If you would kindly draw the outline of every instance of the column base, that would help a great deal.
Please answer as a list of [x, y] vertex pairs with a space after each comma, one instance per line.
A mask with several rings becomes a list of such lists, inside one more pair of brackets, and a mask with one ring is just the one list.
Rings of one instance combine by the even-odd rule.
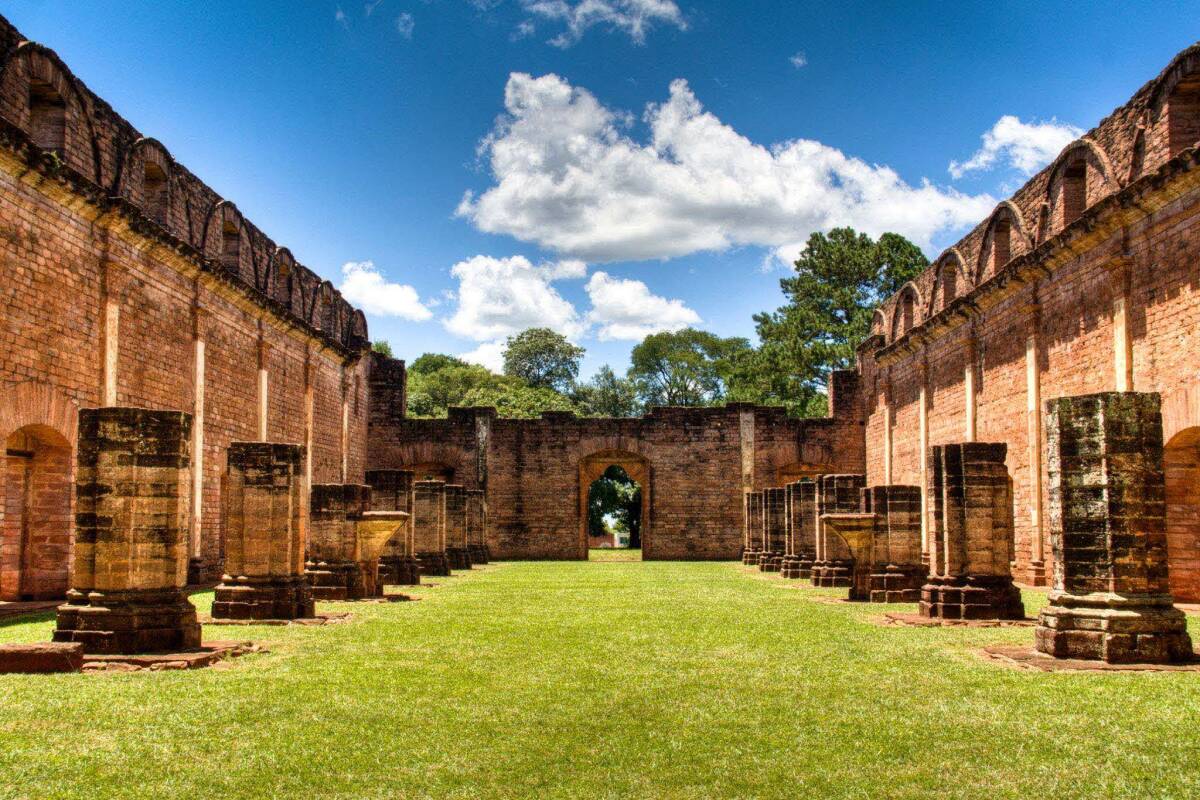
[[759, 551], [754, 549], [743, 549], [742, 563], [746, 566], [756, 566], [758, 563]]
[[178, 588], [167, 589], [111, 591], [91, 590], [70, 590], [67, 595], [67, 602], [58, 608], [56, 629], [52, 641], [81, 643], [86, 654], [133, 654], [182, 651], [199, 648], [201, 640], [201, 631], [195, 608]]
[[207, 561], [202, 558], [191, 558], [188, 563], [187, 578], [187, 584], [193, 586], [210, 584], [215, 581], [220, 580], [221, 576], [219, 571], [213, 568]]
[[315, 600], [334, 601], [348, 601], [379, 597], [383, 596], [383, 586], [378, 580], [377, 565], [348, 561], [346, 562], [310, 562], [306, 565], [305, 576], [312, 586], [312, 595]]
[[918, 565], [887, 565], [883, 570], [871, 573], [868, 579], [868, 600], [874, 603], [918, 603], [921, 598], [921, 589], [927, 577], [926, 569]]
[[416, 555], [421, 575], [440, 576], [447, 576], [451, 575], [451, 569], [445, 552], [419, 552]]
[[315, 615], [313, 589], [304, 575], [265, 577], [233, 577], [225, 574], [220, 585], [216, 587], [211, 615], [215, 619], [257, 620], [262, 619], [294, 619], [311, 618]]
[[835, 560], [814, 562], [811, 571], [810, 577], [814, 586], [825, 588], [848, 588], [852, 586], [853, 560]]
[[779, 572], [781, 577], [789, 579], [797, 579], [801, 577], [800, 572], [800, 556], [794, 555], [786, 555], [781, 559]]
[[1175, 607], [1170, 595], [1128, 595], [1104, 594], [1075, 595], [1064, 592], [1051, 592], [1048, 605], [1041, 610], [1035, 632], [1035, 649], [1054, 657], [1095, 660], [1117, 664], [1140, 663], [1174, 663], [1191, 661], [1194, 656], [1184, 613]]
[[470, 570], [473, 566], [469, 551], [467, 547], [460, 547], [450, 548], [448, 547], [446, 551], [446, 558], [449, 564], [450, 570]]
[[760, 552], [758, 566], [760, 571], [765, 572], [779, 572], [783, 556], [782, 553], [773, 551]]
[[1030, 563], [1025, 572], [1025, 583], [1030, 586], [1041, 587], [1049, 585], [1045, 567], [1045, 563], [1041, 561], [1035, 561]]
[[420, 585], [420, 568], [415, 558], [411, 556], [385, 556], [380, 559], [379, 572], [379, 585]]
[[468, 550], [473, 564], [487, 564], [489, 561], [486, 545], [469, 545]]
[[949, 619], [1025, 619], [1024, 608], [1019, 590], [1013, 583], [1011, 576], [963, 576], [959, 577], [929, 577], [921, 588], [919, 611], [923, 617]]

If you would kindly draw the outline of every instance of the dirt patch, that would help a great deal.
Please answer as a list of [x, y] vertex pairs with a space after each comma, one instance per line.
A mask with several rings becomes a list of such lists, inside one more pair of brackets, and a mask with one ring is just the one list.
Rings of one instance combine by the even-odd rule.
[[1192, 661], [1178, 664], [1111, 664], [1106, 662], [1080, 659], [1058, 658], [1041, 653], [1028, 646], [992, 646], [981, 649], [978, 654], [990, 661], [1013, 668], [1047, 672], [1071, 671], [1116, 672], [1200, 672], [1200, 653], [1195, 654]]

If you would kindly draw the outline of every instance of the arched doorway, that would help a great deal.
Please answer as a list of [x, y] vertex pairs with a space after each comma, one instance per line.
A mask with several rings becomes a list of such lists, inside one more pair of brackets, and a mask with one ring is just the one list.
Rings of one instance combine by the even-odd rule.
[[[604, 450], [583, 458], [579, 467], [579, 534], [582, 557], [588, 558], [592, 543], [603, 548], [603, 543], [593, 536], [597, 513], [593, 502], [602, 490], [614, 507], [623, 503], [628, 510], [631, 501], [636, 500], [636, 517], [632, 520], [620, 520], [621, 511], [616, 511], [608, 522], [612, 537], [606, 549], [626, 549], [630, 554], [640, 555], [652, 553], [650, 514], [650, 469], [646, 459], [634, 453], [617, 450]], [[621, 542], [621, 534], [625, 534], [625, 541]], [[634, 523], [621, 525], [622, 521]], [[607, 482], [607, 487], [598, 485]]]
[[1191, 602], [1200, 601], [1200, 427], [1189, 427], [1175, 434], [1164, 447], [1164, 470], [1166, 482], [1166, 513], [1167, 547], [1171, 588], [1176, 600]]
[[71, 542], [72, 450], [66, 438], [51, 427], [43, 425], [26, 425], [9, 434], [5, 440], [3, 495], [3, 518], [0, 522], [0, 600], [30, 600], [58, 598], [64, 595], [68, 587]]

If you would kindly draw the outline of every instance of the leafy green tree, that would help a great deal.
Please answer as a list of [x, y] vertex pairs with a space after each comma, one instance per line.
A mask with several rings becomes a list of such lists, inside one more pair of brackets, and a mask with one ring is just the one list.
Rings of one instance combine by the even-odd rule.
[[612, 465], [589, 487], [588, 508], [589, 536], [600, 536], [606, 533], [606, 524], [609, 520], [617, 531], [629, 533], [629, 546], [635, 548], [640, 547], [640, 531], [642, 496], [641, 488], [620, 466]]
[[496, 408], [499, 416], [509, 418], [536, 418], [546, 411], [570, 411], [579, 414], [579, 410], [569, 398], [552, 389], [544, 387], [532, 387], [517, 379], [505, 378], [502, 383], [481, 386], [467, 394], [463, 405], [472, 406], [492, 406]]
[[506, 417], [537, 417], [545, 410], [568, 410], [579, 413], [579, 409], [570, 398], [552, 389], [530, 386], [520, 378], [498, 375], [481, 366], [467, 363], [455, 357], [441, 354], [424, 354], [413, 362], [408, 371], [408, 410], [410, 416], [418, 418], [440, 418], [446, 416], [450, 407], [495, 406], [500, 415]]
[[868, 334], [875, 307], [929, 265], [919, 248], [900, 235], [885, 232], [878, 241], [848, 228], [836, 228], [827, 233], [813, 233], [794, 267], [795, 274], [780, 281], [788, 302], [774, 312], [754, 315], [760, 344], [756, 354], [741, 363], [733, 380], [740, 393], [757, 402], [780, 402], [794, 413], [807, 416], [824, 414], [827, 403], [824, 392], [830, 371], [853, 366], [856, 348]]
[[595, 417], [631, 417], [638, 416], [641, 410], [635, 385], [631, 380], [617, 376], [609, 365], [603, 365], [588, 382], [576, 386], [571, 397], [584, 415]]
[[730, 377], [735, 373], [735, 366], [752, 351], [749, 342], [742, 337], [723, 338], [709, 332], [688, 328], [673, 332], [664, 332], [648, 336], [632, 350], [628, 376], [634, 383], [639, 399], [646, 405], [674, 405], [697, 406], [713, 404], [724, 400]]
[[586, 350], [571, 343], [562, 335], [548, 328], [531, 328], [507, 339], [504, 355], [504, 375], [521, 379], [533, 387], [554, 389], [560, 392], [568, 392], [578, 375], [580, 363]]
[[407, 366], [407, 371], [410, 376], [414, 374], [430, 374], [447, 367], [464, 367], [469, 366], [465, 361], [453, 356], [434, 353], [425, 353]]
[[386, 340], [379, 340], [372, 343], [372, 351], [389, 358], [393, 358], [394, 356], [390, 343]]

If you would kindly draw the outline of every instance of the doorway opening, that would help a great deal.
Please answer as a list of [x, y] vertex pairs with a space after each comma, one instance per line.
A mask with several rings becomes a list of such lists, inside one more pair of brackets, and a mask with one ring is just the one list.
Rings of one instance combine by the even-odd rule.
[[1193, 602], [1200, 601], [1200, 427], [1192, 427], [1178, 433], [1164, 446], [1164, 467], [1166, 487], [1166, 528], [1170, 587], [1176, 601]]
[[54, 599], [64, 596], [68, 587], [72, 521], [71, 502], [72, 485], [71, 466], [71, 447], [65, 438], [52, 428], [42, 425], [28, 425], [10, 434], [5, 441], [3, 495], [0, 499], [4, 510], [0, 531], [0, 600], [35, 600]]
[[606, 561], [634, 561], [642, 559], [648, 535], [648, 469], [644, 459], [634, 454], [619, 452], [603, 452], [584, 459], [580, 469], [581, 525], [581, 543], [589, 560]]

